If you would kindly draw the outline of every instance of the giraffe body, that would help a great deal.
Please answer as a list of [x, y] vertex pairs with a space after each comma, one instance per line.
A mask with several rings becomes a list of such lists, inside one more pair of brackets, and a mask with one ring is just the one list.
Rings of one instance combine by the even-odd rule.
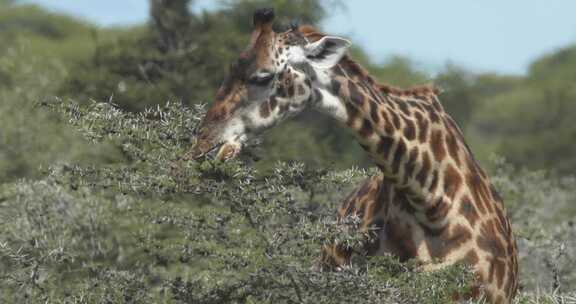
[[[350, 43], [345, 39], [324, 35], [309, 27], [295, 27], [283, 33], [274, 33], [271, 28], [273, 13], [269, 10], [259, 10], [254, 17], [255, 30], [249, 46], [242, 54], [217, 94], [215, 102], [202, 122], [197, 141], [188, 157], [197, 158], [215, 147], [221, 146], [217, 157], [224, 159], [235, 156], [248, 136], [276, 125], [282, 119], [310, 108], [331, 116], [338, 122], [352, 131], [360, 143], [383, 173], [367, 180], [345, 200], [338, 213], [340, 217], [355, 215], [362, 217], [362, 229], [375, 228], [378, 232], [377, 242], [366, 245], [367, 253], [373, 255], [392, 253], [402, 260], [417, 259], [427, 270], [463, 261], [472, 266], [489, 301], [493, 303], [509, 303], [517, 290], [517, 252], [512, 230], [501, 199], [484, 172], [477, 164], [458, 127], [443, 109], [437, 97], [437, 90], [429, 86], [403, 90], [379, 84], [361, 67], [345, 54]], [[335, 245], [324, 247], [323, 262], [340, 267], [350, 262], [350, 250]]]

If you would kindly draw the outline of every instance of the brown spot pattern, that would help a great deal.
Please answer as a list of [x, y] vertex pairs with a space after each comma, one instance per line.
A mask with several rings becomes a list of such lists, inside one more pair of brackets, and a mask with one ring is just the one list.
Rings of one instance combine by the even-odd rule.
[[469, 251], [464, 258], [464, 262], [468, 264], [469, 265], [475, 265], [478, 263], [479, 259], [477, 254], [475, 250], [473, 249]]
[[213, 107], [207, 112], [205, 119], [204, 117], [204, 121], [209, 122], [216, 122], [224, 120], [227, 116], [228, 113], [225, 106], [223, 105], [217, 105]]
[[453, 159], [459, 167], [461, 164], [460, 158], [458, 152], [459, 154], [459, 147], [455, 136], [451, 130], [449, 133], [448, 131], [445, 137], [446, 141], [446, 146], [452, 159]]
[[359, 90], [356, 84], [352, 82], [350, 82], [348, 86], [350, 95], [350, 100], [355, 104], [360, 106], [363, 105], [365, 97]]
[[298, 85], [297, 94], [301, 96], [305, 94], [306, 93], [305, 89], [303, 85]]
[[449, 166], [445, 169], [444, 176], [444, 192], [450, 199], [454, 199], [457, 192], [462, 185], [462, 179], [459, 173], [452, 165], [447, 165]]
[[413, 121], [409, 119], [406, 119], [404, 120], [405, 124], [403, 132], [404, 130], [404, 136], [406, 139], [407, 140], [411, 141], [415, 139], [416, 135], [415, 125]]
[[270, 114], [271, 113], [270, 106], [269, 102], [263, 102], [260, 106], [260, 116], [263, 118], [267, 118]]
[[500, 260], [496, 260], [492, 263], [494, 263], [495, 273], [497, 285], [499, 288], [503, 288], [505, 272], [506, 272], [506, 267], [505, 262], [504, 262]]
[[377, 105], [373, 102], [371, 102], [370, 105], [370, 114], [372, 121], [376, 124], [378, 124], [380, 120], [379, 114], [378, 113], [378, 109]]
[[442, 136], [442, 131], [440, 130], [434, 130], [431, 135], [430, 143], [432, 151], [434, 155], [437, 162], [441, 162], [445, 157], [446, 153]]
[[428, 190], [431, 193], [435, 193], [436, 189], [438, 185], [439, 178], [439, 174], [438, 170], [433, 170], [431, 174], [432, 176], [432, 180]]
[[426, 180], [429, 175], [429, 174], [431, 167], [431, 163], [429, 154], [427, 152], [423, 152], [422, 167], [419, 172], [416, 176], [416, 180], [418, 181], [421, 186], [425, 186]]
[[400, 261], [406, 261], [416, 256], [417, 249], [411, 237], [412, 233], [412, 229], [408, 223], [404, 222], [397, 218], [392, 218], [385, 227], [385, 231], [387, 238], [387, 244], [391, 250], [395, 255], [399, 257]]
[[443, 258], [449, 253], [456, 249], [471, 239], [472, 235], [468, 229], [461, 225], [456, 225], [450, 229], [447, 229], [440, 235], [427, 238], [426, 243], [430, 252], [431, 256], [434, 258]]
[[471, 203], [470, 198], [466, 195], [461, 199], [460, 206], [460, 214], [464, 216], [468, 221], [472, 227], [474, 227], [479, 218], [479, 215], [474, 204]]
[[347, 103], [345, 104], [348, 116], [347, 124], [348, 126], [352, 126], [354, 122], [360, 114], [358, 109], [356, 107], [349, 103]]
[[419, 140], [421, 143], [425, 143], [426, 142], [428, 137], [429, 123], [426, 119], [422, 117], [422, 119], [417, 119], [419, 130]]
[[277, 105], [277, 101], [276, 97], [272, 96], [270, 99], [270, 103], [269, 101], [270, 107], [270, 111], [276, 110], [275, 109]]
[[401, 125], [399, 116], [393, 111], [390, 111], [388, 112], [391, 117], [392, 123], [395, 129], [400, 129]]
[[413, 147], [409, 154], [409, 157], [407, 163], [406, 161], [405, 170], [405, 179], [404, 183], [407, 183], [409, 178], [411, 178], [414, 174], [414, 172], [417, 161], [419, 155], [419, 151], [417, 147]]
[[477, 243], [480, 248], [485, 251], [491, 253], [495, 259], [506, 258], [506, 250], [504, 245], [500, 240], [497, 233], [494, 220], [488, 220], [482, 224], [481, 231], [480, 235], [477, 238]]
[[369, 136], [373, 134], [373, 128], [371, 122], [367, 119], [363, 119], [362, 125], [359, 131], [359, 135], [364, 138]]
[[446, 217], [451, 208], [451, 204], [442, 197], [441, 197], [436, 200], [432, 206], [427, 209], [425, 213], [427, 218], [432, 222], [434, 222], [442, 219]]
[[383, 135], [384, 136], [380, 136], [380, 140], [378, 144], [377, 151], [377, 153], [381, 155], [383, 159], [387, 159], [390, 153], [390, 151], [394, 143], [394, 139], [391, 137]]
[[490, 199], [488, 195], [487, 188], [484, 182], [479, 175], [476, 170], [472, 170], [474, 171], [469, 172], [467, 179], [467, 183], [470, 190], [473, 196], [475, 204], [479, 207], [479, 211], [483, 214], [489, 212], [493, 212], [494, 208]]
[[430, 120], [431, 122], [436, 124], [440, 122], [439, 115], [433, 110], [429, 110], [429, 114]]
[[397, 100], [397, 99], [395, 100], [400, 109], [406, 116], [410, 116], [410, 111], [409, 111], [407, 103], [403, 100]]
[[392, 168], [393, 172], [398, 172], [399, 170], [400, 165], [404, 155], [407, 153], [407, 148], [406, 144], [402, 138], [398, 142], [394, 155], [392, 162]]

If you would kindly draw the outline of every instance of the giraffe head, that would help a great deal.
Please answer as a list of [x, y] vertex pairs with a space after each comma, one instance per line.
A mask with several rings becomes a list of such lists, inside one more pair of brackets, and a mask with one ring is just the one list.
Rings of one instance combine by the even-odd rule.
[[256, 11], [253, 18], [254, 28], [249, 45], [240, 55], [237, 61], [232, 65], [211, 106], [196, 131], [196, 141], [190, 153], [191, 158], [199, 158], [212, 151], [218, 151], [217, 158], [223, 160], [236, 156], [240, 151], [244, 142], [251, 136], [271, 127], [285, 118], [299, 113], [315, 100], [313, 93], [317, 71], [329, 69], [336, 65], [345, 54], [350, 44], [347, 40], [337, 37], [327, 36], [315, 41], [309, 41], [296, 25], [287, 31], [277, 33], [272, 28], [274, 16], [273, 9], [261, 9]]

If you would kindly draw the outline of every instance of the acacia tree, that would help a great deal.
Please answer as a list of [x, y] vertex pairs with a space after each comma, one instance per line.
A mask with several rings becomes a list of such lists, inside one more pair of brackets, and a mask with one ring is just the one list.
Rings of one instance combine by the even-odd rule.
[[160, 49], [165, 52], [172, 52], [180, 49], [184, 49], [189, 42], [192, 34], [191, 28], [193, 23], [193, 17], [189, 10], [191, 4], [191, 0], [150, 0], [150, 15], [151, 31], [156, 33]]

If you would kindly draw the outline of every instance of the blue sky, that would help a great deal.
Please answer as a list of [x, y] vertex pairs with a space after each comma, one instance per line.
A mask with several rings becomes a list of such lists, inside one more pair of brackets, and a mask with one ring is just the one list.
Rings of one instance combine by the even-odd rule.
[[[474, 71], [522, 74], [534, 58], [576, 42], [576, 1], [572, 0], [438, 0], [434, 1], [422, 0], [356, 0], [344, 2], [347, 9], [335, 9], [322, 26], [327, 33], [344, 35], [365, 49], [379, 63], [394, 55], [403, 55], [411, 58], [421, 67], [435, 72], [448, 62], [460, 65]], [[53, 10], [67, 12], [104, 26], [141, 23], [146, 20], [148, 11], [148, 0], [26, 0], [21, 2], [38, 3]], [[198, 0], [200, 9], [213, 7], [215, 0]]]

